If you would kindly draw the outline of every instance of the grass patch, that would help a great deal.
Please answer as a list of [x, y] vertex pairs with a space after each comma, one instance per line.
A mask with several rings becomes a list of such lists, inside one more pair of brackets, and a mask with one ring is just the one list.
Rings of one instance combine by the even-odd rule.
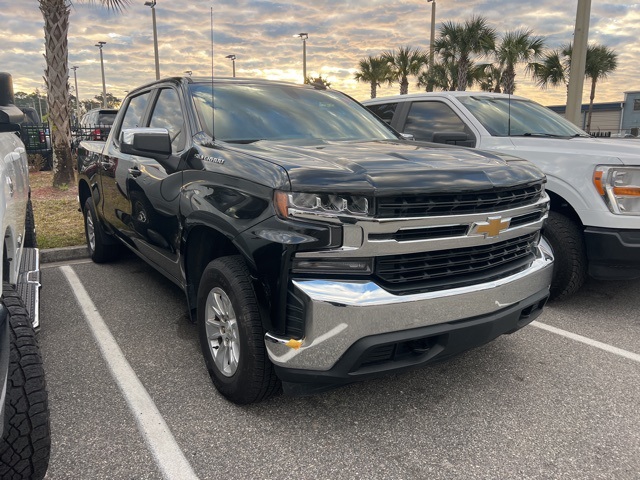
[[82, 245], [86, 244], [84, 229], [84, 222], [82, 213], [78, 211], [79, 206], [77, 198], [77, 185], [69, 186], [61, 190], [52, 187], [53, 175], [51, 171], [30, 172], [31, 196], [33, 207], [38, 247], [43, 249]]

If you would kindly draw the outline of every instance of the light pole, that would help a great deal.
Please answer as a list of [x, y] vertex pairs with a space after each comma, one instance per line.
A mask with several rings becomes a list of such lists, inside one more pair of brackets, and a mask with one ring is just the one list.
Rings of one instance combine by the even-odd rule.
[[236, 75], [235, 66], [236, 55], [232, 54], [231, 54], [224, 57], [230, 59], [232, 62], [233, 76], [235, 79]]
[[582, 128], [581, 115], [582, 96], [586, 64], [586, 57], [588, 46], [588, 35], [590, 16], [591, 0], [578, 0], [573, 46], [572, 47], [571, 64], [565, 113], [565, 118], [578, 126]]
[[99, 41], [95, 46], [99, 48], [100, 53], [101, 71], [102, 76], [103, 98], [103, 108], [107, 108], [106, 87], [104, 68], [103, 55], [102, 48], [107, 43], [103, 41]]
[[72, 67], [71, 67], [74, 72], [75, 91], [76, 95], [76, 126], [80, 119], [79, 100], [78, 86], [77, 79], [77, 75], [76, 71], [80, 67], [74, 66]]
[[160, 80], [159, 59], [158, 47], [157, 36], [156, 17], [155, 10], [156, 0], [151, 0], [153, 1], [148, 1], [144, 3], [145, 6], [149, 6], [151, 8], [152, 14], [153, 32], [154, 44], [155, 66], [156, 80]]
[[[431, 25], [430, 36], [429, 59], [429, 69], [433, 68], [434, 62], [434, 54], [435, 32], [435, 26], [436, 4], [436, 0], [427, 0], [427, 2], [432, 4], [431, 7]], [[433, 90], [433, 85], [430, 81], [427, 84], [427, 91], [432, 92]]]
[[297, 37], [298, 37], [302, 39], [303, 45], [303, 83], [306, 83], [307, 79], [306, 58], [306, 41], [308, 38], [308, 33], [300, 33], [292, 36]]

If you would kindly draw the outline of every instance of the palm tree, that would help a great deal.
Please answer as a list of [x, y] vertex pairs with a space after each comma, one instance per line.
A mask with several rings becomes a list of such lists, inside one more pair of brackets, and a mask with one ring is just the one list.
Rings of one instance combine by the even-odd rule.
[[370, 83], [371, 90], [370, 93], [372, 99], [377, 97], [377, 88], [381, 86], [382, 83], [387, 83], [391, 85], [394, 79], [391, 69], [387, 60], [381, 57], [374, 57], [370, 56], [367, 58], [361, 59], [359, 63], [359, 70], [354, 77], [356, 81]]
[[591, 79], [590, 101], [586, 127], [586, 131], [590, 133], [592, 113], [597, 81], [605, 79], [617, 68], [617, 54], [611, 49], [603, 45], [594, 45], [593, 47], [589, 47], [587, 51], [587, 58], [585, 70], [585, 77]]
[[503, 71], [501, 81], [504, 93], [513, 94], [515, 87], [515, 68], [518, 63], [527, 63], [527, 71], [531, 71], [534, 69], [533, 62], [539, 58], [544, 47], [544, 40], [542, 37], [534, 36], [530, 29], [519, 29], [512, 31], [507, 31], [502, 38], [500, 45], [495, 49], [495, 56], [500, 68]]
[[562, 85], [567, 86], [568, 82], [568, 77], [570, 53], [570, 46], [563, 46], [561, 50], [553, 50], [544, 54], [540, 62], [534, 64], [530, 71], [534, 80], [540, 88], [545, 89]]
[[468, 84], [467, 80], [468, 72], [473, 66], [472, 56], [484, 56], [495, 49], [495, 30], [488, 26], [487, 20], [483, 17], [473, 17], [462, 25], [451, 21], [443, 23], [440, 29], [438, 38], [434, 44], [434, 50], [440, 54], [444, 60], [456, 61], [458, 69], [457, 90], [465, 91]]
[[[74, 180], [74, 174], [71, 153], [70, 108], [68, 81], [69, 77], [68, 60], [68, 45], [67, 40], [69, 28], [69, 21], [71, 4], [70, 0], [38, 0], [40, 10], [44, 19], [46, 68], [45, 73], [45, 78], [48, 94], [49, 120], [51, 124], [51, 137], [55, 158], [53, 185], [59, 187], [72, 184]], [[121, 10], [130, 0], [99, 0], [99, 4], [113, 10]]]
[[428, 65], [428, 55], [420, 49], [407, 46], [401, 47], [397, 51], [388, 51], [383, 53], [382, 57], [389, 65], [394, 79], [400, 83], [400, 94], [407, 94], [409, 85], [408, 76], [413, 75], [418, 75], [423, 66]]
[[[544, 55], [541, 63], [535, 64], [531, 70], [537, 85], [543, 88], [562, 85], [568, 86], [571, 65], [572, 45], [570, 44], [562, 47], [561, 51], [555, 50]], [[586, 131], [590, 132], [592, 112], [597, 81], [604, 79], [617, 68], [617, 54], [606, 46], [594, 44], [588, 46], [586, 56], [585, 76], [591, 79], [590, 103], [587, 118]]]
[[501, 93], [501, 87], [504, 71], [499, 66], [492, 63], [487, 64], [481, 64], [472, 68], [470, 78], [474, 80], [474, 82], [478, 84], [480, 90], [488, 92]]
[[[432, 67], [425, 71], [421, 72], [418, 78], [417, 86], [427, 89], [430, 85], [433, 88], [438, 88], [444, 91], [453, 91], [457, 90], [458, 80], [458, 64], [454, 61], [445, 59], [440, 62], [436, 62]], [[483, 75], [481, 72], [481, 66], [475, 67], [472, 61], [471, 67], [467, 72], [466, 80], [468, 86], [480, 82]]]

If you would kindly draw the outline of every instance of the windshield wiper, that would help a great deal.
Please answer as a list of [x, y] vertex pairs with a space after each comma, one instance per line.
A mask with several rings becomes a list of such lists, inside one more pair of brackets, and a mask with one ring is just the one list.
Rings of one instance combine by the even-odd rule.
[[559, 138], [567, 138], [567, 135], [562, 135], [547, 133], [542, 133], [544, 132], [536, 133], [528, 132], [518, 135], [513, 135], [513, 134], [510, 136], [515, 136], [536, 137], [540, 137]]

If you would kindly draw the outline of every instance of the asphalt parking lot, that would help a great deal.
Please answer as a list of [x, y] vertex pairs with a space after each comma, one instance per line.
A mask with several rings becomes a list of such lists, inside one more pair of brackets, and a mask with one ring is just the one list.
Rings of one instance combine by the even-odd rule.
[[640, 479], [640, 282], [589, 282], [579, 294], [564, 302], [549, 305], [535, 324], [447, 362], [408, 373], [349, 386], [311, 397], [278, 397], [258, 405], [238, 407], [221, 398], [211, 384], [201, 356], [195, 327], [189, 322], [182, 292], [139, 259], [128, 257], [112, 264], [98, 265], [85, 261], [42, 265], [40, 342], [47, 378], [51, 413], [52, 451], [47, 479], [246, 479], [355, 479], [508, 479]]

